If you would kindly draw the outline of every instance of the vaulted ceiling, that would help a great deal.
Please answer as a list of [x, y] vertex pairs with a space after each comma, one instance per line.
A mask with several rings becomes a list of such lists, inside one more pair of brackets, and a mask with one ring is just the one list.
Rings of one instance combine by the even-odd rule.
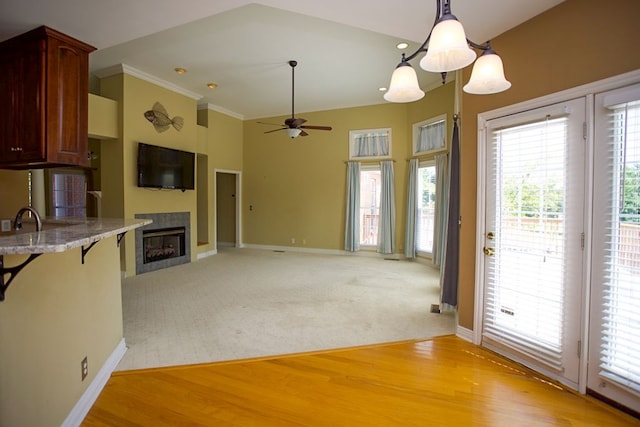
[[[92, 74], [118, 64], [122, 64], [186, 90], [202, 102], [247, 119], [291, 114], [291, 70], [286, 61], [296, 59], [296, 113], [383, 103], [381, 87], [387, 87], [392, 72], [402, 55], [395, 45], [404, 40], [411, 45], [404, 52], [411, 53], [422, 43], [433, 23], [436, 9], [435, 0], [324, 0], [319, 2], [292, 0], [264, 0], [258, 3], [241, 0], [154, 0], [103, 0], [96, 2], [81, 0], [3, 0], [0, 5], [0, 41], [43, 24], [93, 45], [99, 49], [90, 55], [90, 69]], [[468, 38], [481, 43], [562, 2], [562, 0], [456, 0], [451, 2], [452, 11], [464, 25]], [[423, 71], [414, 62], [423, 90], [440, 85], [440, 75]], [[178, 74], [173, 70], [178, 67], [186, 69], [186, 73]], [[218, 84], [214, 90], [208, 88], [207, 83]]]

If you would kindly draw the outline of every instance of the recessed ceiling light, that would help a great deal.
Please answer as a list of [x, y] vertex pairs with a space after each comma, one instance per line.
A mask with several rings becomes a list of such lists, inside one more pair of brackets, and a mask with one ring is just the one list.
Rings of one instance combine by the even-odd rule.
[[218, 85], [215, 83], [208, 83], [207, 86], [208, 88], [213, 89], [217, 88]]
[[174, 69], [176, 73], [181, 75], [186, 73], [187, 71], [186, 69], [181, 67], [178, 67]]
[[396, 44], [397, 49], [398, 49], [402, 50], [407, 48], [409, 46], [408, 43], [404, 42], [403, 42]]

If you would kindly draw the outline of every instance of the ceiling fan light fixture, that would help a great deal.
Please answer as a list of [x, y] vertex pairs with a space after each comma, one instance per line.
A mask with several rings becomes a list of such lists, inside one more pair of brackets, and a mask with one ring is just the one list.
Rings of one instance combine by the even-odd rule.
[[293, 139], [300, 135], [301, 131], [301, 129], [295, 128], [289, 128], [287, 129], [286, 129], [288, 136], [292, 139]]

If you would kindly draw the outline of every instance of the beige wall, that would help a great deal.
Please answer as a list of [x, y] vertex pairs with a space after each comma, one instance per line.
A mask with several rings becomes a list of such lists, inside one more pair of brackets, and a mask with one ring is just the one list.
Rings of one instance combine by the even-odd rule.
[[[377, 128], [392, 128], [392, 156], [394, 160], [396, 211], [396, 253], [404, 252], [404, 233], [408, 158], [412, 157], [412, 124], [445, 113], [451, 118], [453, 113], [453, 84], [448, 84], [431, 92], [421, 101], [409, 104], [382, 104], [370, 106], [300, 114], [311, 125], [326, 125], [334, 127], [332, 131], [309, 131], [309, 136], [289, 139], [284, 131], [265, 134], [271, 127], [247, 119], [244, 124], [244, 164], [243, 191], [244, 243], [281, 246], [303, 246], [322, 249], [344, 250], [344, 238], [346, 186], [346, 162], [349, 158], [348, 145], [350, 130]], [[260, 118], [260, 122], [282, 123], [288, 117]]]
[[[464, 95], [462, 99], [461, 180], [461, 212], [462, 220], [461, 235], [460, 270], [459, 325], [469, 329], [473, 329], [475, 254], [478, 249], [475, 244], [477, 151], [477, 114], [556, 92], [640, 68], [640, 57], [636, 43], [640, 40], [640, 26], [636, 20], [640, 15], [640, 3], [636, 0], [614, 0], [606, 2], [591, 0], [568, 0], [563, 3], [494, 39], [491, 44], [503, 60], [507, 77], [512, 83], [512, 88], [505, 93], [488, 96]], [[464, 82], [468, 81], [471, 66], [465, 69]]]
[[[61, 253], [41, 255], [21, 271], [12, 282], [0, 307], [0, 426], [53, 427], [61, 424], [123, 337], [118, 250], [115, 237], [101, 241], [92, 248], [82, 265], [80, 248]], [[15, 266], [25, 260], [26, 256], [4, 255], [5, 266]], [[82, 382], [80, 363], [87, 355], [90, 375]]]
[[[141, 142], [188, 151], [195, 152], [197, 144], [196, 101], [193, 99], [132, 76], [125, 74], [104, 79], [101, 83], [101, 94], [118, 101], [121, 127], [119, 140], [102, 141], [102, 163], [103, 216], [111, 216], [133, 218], [138, 213], [190, 212], [191, 222], [191, 247], [192, 261], [197, 258], [197, 199], [195, 191], [163, 190], [141, 188], [137, 187], [137, 143]], [[172, 127], [164, 132], [157, 132], [152, 124], [144, 118], [144, 112], [150, 110], [156, 101], [161, 103], [166, 109], [170, 117], [181, 116], [184, 120], [184, 127], [179, 131]], [[124, 240], [123, 251], [124, 269], [128, 276], [135, 275], [135, 233], [127, 233]], [[113, 199], [114, 205], [105, 214], [105, 208]], [[105, 186], [113, 176], [114, 181]]]
[[15, 171], [11, 170], [0, 170], [0, 218], [5, 219], [14, 218], [17, 212], [20, 208], [29, 204], [28, 171], [26, 170]]
[[200, 128], [206, 127], [205, 145], [199, 144], [198, 149], [200, 153], [207, 154], [208, 161], [207, 166], [207, 174], [208, 186], [207, 190], [208, 234], [207, 244], [197, 247], [200, 253], [216, 250], [218, 240], [216, 226], [216, 195], [215, 174], [217, 170], [230, 171], [241, 173], [243, 166], [243, 120], [206, 108], [197, 111], [197, 119]]

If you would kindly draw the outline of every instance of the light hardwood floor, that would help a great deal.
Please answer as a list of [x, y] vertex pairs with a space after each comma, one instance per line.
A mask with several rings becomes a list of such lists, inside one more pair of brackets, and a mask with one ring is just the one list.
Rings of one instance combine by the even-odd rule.
[[425, 341], [415, 341], [277, 357], [179, 367], [119, 372], [114, 374], [84, 421], [83, 426], [401, 426], [639, 426], [640, 421], [591, 398], [558, 387], [517, 364], [454, 336], [444, 336]]

